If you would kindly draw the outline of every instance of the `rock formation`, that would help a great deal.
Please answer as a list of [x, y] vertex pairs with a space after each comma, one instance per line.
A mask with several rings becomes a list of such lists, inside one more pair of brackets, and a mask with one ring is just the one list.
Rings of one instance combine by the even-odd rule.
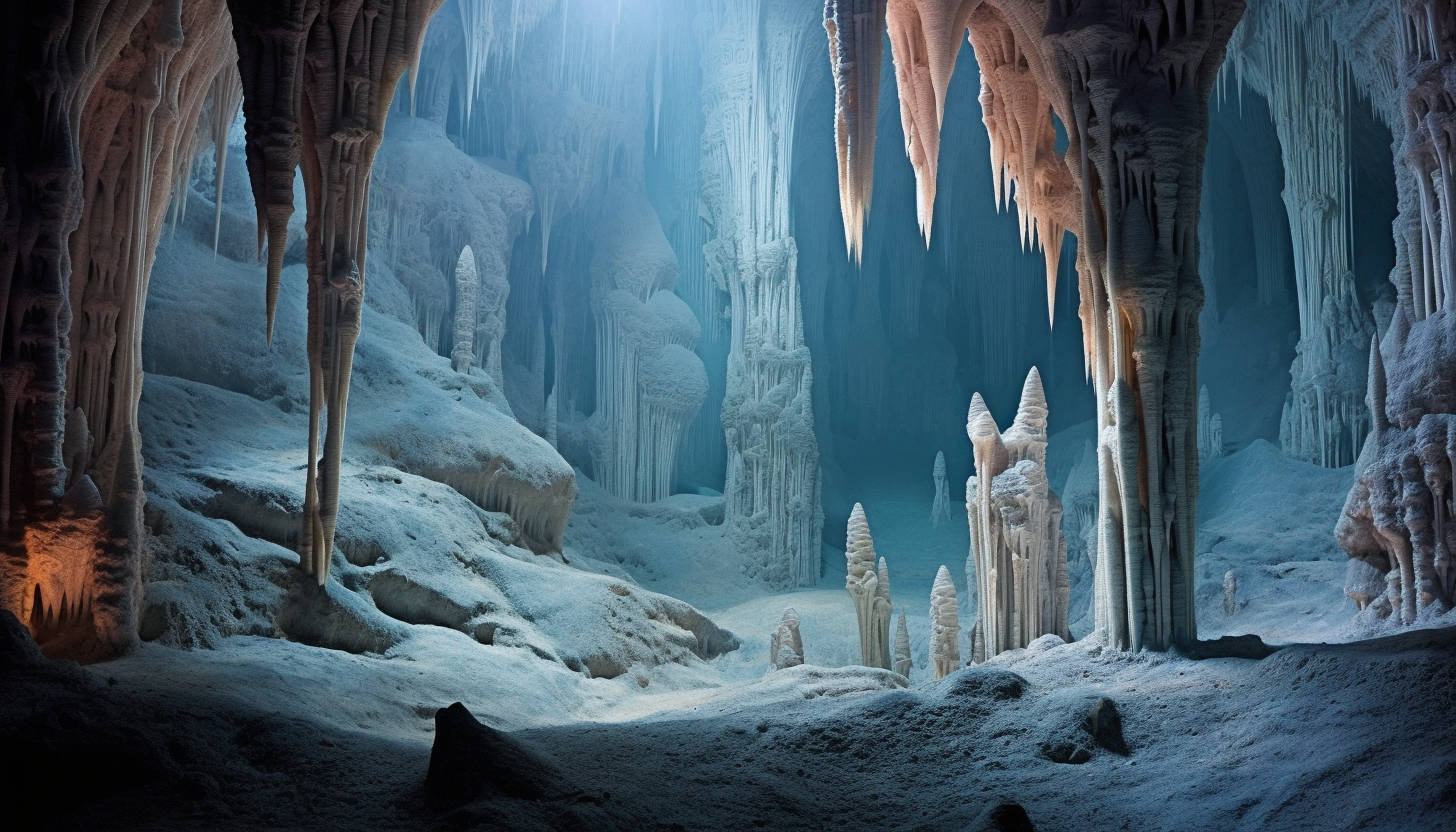
[[779, 624], [771, 637], [770, 652], [770, 664], [775, 669], [784, 669], [804, 664], [804, 652], [800, 630], [800, 623], [797, 613], [791, 608], [787, 608], [784, 613]]
[[1223, 455], [1223, 439], [1221, 414], [1212, 413], [1206, 385], [1200, 389], [1198, 411], [1198, 451], [1200, 463]]
[[979, 662], [1010, 649], [1025, 647], [1042, 634], [1052, 633], [1070, 642], [1067, 613], [1070, 590], [1066, 544], [1062, 534], [1062, 504], [1050, 488], [1045, 471], [1047, 409], [1038, 371], [1034, 367], [1027, 377], [1016, 419], [1003, 437], [978, 393], [973, 398], [966, 426], [973, 445], [976, 474], [968, 479], [966, 491], [971, 543], [966, 575], [974, 577], [979, 603], [973, 659]]
[[475, 333], [476, 297], [479, 281], [473, 250], [467, 245], [461, 251], [454, 274], [455, 296], [454, 344], [451, 351], [452, 365], [457, 372], [469, 374], [475, 359], [473, 342]]
[[889, 669], [891, 660], [889, 630], [892, 607], [887, 567], [883, 557], [876, 563], [874, 545], [862, 505], [855, 503], [848, 524], [846, 547], [847, 572], [846, 587], [854, 599], [859, 632], [862, 666]]
[[947, 568], [943, 564], [939, 569], [933, 585], [930, 602], [931, 635], [930, 640], [930, 655], [933, 678], [938, 680], [960, 668], [961, 662], [959, 646], [959, 623], [956, 590]]
[[1391, 276], [1399, 301], [1381, 339], [1372, 339], [1369, 353], [1367, 402], [1372, 426], [1357, 463], [1356, 481], [1335, 531], [1339, 542], [1352, 559], [1345, 591], [1366, 614], [1412, 624], [1423, 616], [1443, 614], [1456, 604], [1456, 525], [1453, 521], [1452, 469], [1456, 456], [1456, 398], [1450, 386], [1456, 375], [1456, 345], [1453, 300], [1456, 295], [1456, 195], [1456, 104], [1456, 9], [1442, 0], [1404, 0], [1398, 8], [1398, 100], [1401, 117], [1396, 163], [1400, 213], [1395, 224], [1397, 263]]
[[728, 294], [731, 323], [727, 387], [722, 413], [728, 458], [725, 488], [727, 518], [743, 550], [763, 553], [755, 571], [764, 583], [777, 588], [813, 585], [819, 579], [822, 518], [818, 450], [813, 428], [811, 361], [804, 343], [796, 245], [789, 228], [790, 174], [798, 98], [810, 76], [811, 42], [802, 4], [772, 0], [745, 0], [705, 7], [699, 16], [705, 126], [701, 141], [702, 207], [713, 237], [705, 247], [709, 275]]
[[[940, 121], [936, 77], [949, 77], [962, 27], [968, 32], [982, 75], [981, 101], [991, 138], [993, 170], [1001, 182], [997, 196], [1014, 194], [1025, 242], [1040, 243], [1046, 253], [1049, 308], [1053, 297], [1063, 230], [1076, 232], [1085, 357], [1098, 400], [1101, 535], [1105, 549], [1097, 564], [1097, 630], [1117, 647], [1162, 649], [1197, 637], [1192, 598], [1195, 505], [1197, 496], [1196, 371], [1198, 316], [1204, 297], [1198, 275], [1197, 225], [1210, 96], [1232, 30], [1243, 12], [1244, 0], [1210, 0], [1194, 3], [1090, 3], [987, 0], [972, 6], [962, 26], [958, 5], [940, 0], [908, 0], [887, 12], [903, 111], [914, 115], [916, 147], [938, 147]], [[911, 16], [952, 20], [953, 37], [938, 39], [930, 27], [895, 29]], [[933, 182], [935, 154], [911, 151], [919, 180]], [[1056, 121], [1068, 139], [1066, 154], [1056, 153]], [[927, 72], [903, 72], [923, 53]], [[946, 55], [938, 73], [928, 58]], [[928, 196], [921, 188], [922, 221]]]

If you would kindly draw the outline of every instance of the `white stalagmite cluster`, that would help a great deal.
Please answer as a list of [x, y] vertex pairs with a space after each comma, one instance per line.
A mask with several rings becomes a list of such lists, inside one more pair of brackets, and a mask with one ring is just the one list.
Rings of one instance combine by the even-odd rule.
[[680, 439], [707, 395], [707, 377], [702, 361], [691, 351], [702, 332], [694, 314], [672, 290], [677, 278], [677, 262], [645, 197], [622, 193], [616, 199], [617, 209], [603, 218], [591, 267], [597, 342], [597, 409], [592, 419], [594, 480], [616, 496], [644, 503], [671, 495]]
[[951, 516], [951, 503], [949, 495], [945, 458], [943, 452], [938, 451], [935, 460], [933, 470], [933, 479], [936, 492], [931, 514], [931, 521], [933, 526], [938, 526], [942, 520], [949, 520]]
[[893, 659], [892, 671], [908, 678], [914, 666], [905, 610], [902, 605], [899, 613], [894, 642]]
[[804, 664], [804, 652], [800, 630], [800, 620], [794, 608], [787, 608], [784, 613], [780, 622], [771, 637], [770, 650], [770, 661], [773, 669], [784, 669]]
[[782, 0], [740, 0], [704, 6], [698, 20], [702, 43], [704, 133], [701, 140], [702, 217], [712, 227], [712, 238], [704, 247], [708, 272], [729, 298], [731, 321], [727, 384], [721, 418], [727, 446], [726, 517], [743, 550], [762, 553], [763, 560], [753, 567], [761, 581], [773, 587], [811, 586], [820, 574], [822, 517], [818, 449], [813, 428], [811, 360], [804, 340], [796, 245], [789, 228], [790, 176], [799, 93], [809, 75], [813, 53], [812, 27], [803, 4]]
[[829, 39], [829, 51], [836, 95], [835, 127], [842, 215], [849, 256], [859, 263], [863, 253], [863, 235], [873, 187], [873, 167], [886, 9], [886, 0], [825, 0], [824, 23]]
[[966, 574], [975, 576], [979, 607], [973, 639], [973, 659], [979, 662], [1010, 649], [1025, 647], [1037, 637], [1051, 632], [1070, 642], [1067, 617], [1070, 585], [1067, 571], [1066, 546], [1061, 530], [1062, 502], [1048, 484], [1045, 465], [1047, 407], [1038, 372], [1034, 367], [1027, 376], [1017, 416], [1003, 437], [978, 392], [973, 396], [966, 427], [974, 448], [976, 474], [967, 481], [967, 505], [971, 544]]
[[890, 619], [893, 611], [886, 561], [881, 557], [877, 564], [873, 542], [865, 513], [861, 505], [857, 502], [852, 510], [847, 529], [846, 552], [847, 570], [846, 587], [854, 599], [858, 624], [861, 652], [861, 665], [889, 669], [891, 660], [889, 633]]
[[1456, 10], [1444, 0], [1404, 0], [1398, 18], [1400, 119], [1396, 157], [1399, 215], [1395, 224], [1397, 263], [1391, 276], [1399, 298], [1383, 339], [1370, 342], [1367, 401], [1372, 427], [1358, 460], [1356, 480], [1336, 529], [1337, 539], [1352, 559], [1344, 590], [1365, 613], [1411, 624], [1425, 616], [1447, 613], [1456, 603], [1456, 513], [1451, 475], [1456, 463], [1456, 397], [1450, 382], [1456, 375], [1456, 160]]
[[1198, 418], [1198, 448], [1200, 463], [1223, 455], [1223, 432], [1221, 414], [1212, 413], [1207, 387], [1200, 388]]
[[1352, 464], [1370, 424], [1362, 400], [1365, 385], [1363, 353], [1373, 331], [1371, 316], [1360, 304], [1350, 257], [1352, 246], [1352, 198], [1347, 127], [1354, 98], [1349, 86], [1353, 80], [1336, 47], [1335, 17], [1310, 0], [1253, 1], [1230, 42], [1228, 65], [1239, 81], [1247, 83], [1266, 97], [1280, 142], [1284, 174], [1283, 196], [1292, 234], [1301, 336], [1291, 374], [1293, 378], [1281, 422], [1281, 446], [1289, 456], [1330, 467]]
[[934, 679], [940, 679], [960, 668], [961, 662], [959, 643], [960, 628], [956, 590], [947, 568], [943, 564], [939, 569], [932, 588], [930, 603], [930, 621], [931, 625], [930, 652], [931, 667]]

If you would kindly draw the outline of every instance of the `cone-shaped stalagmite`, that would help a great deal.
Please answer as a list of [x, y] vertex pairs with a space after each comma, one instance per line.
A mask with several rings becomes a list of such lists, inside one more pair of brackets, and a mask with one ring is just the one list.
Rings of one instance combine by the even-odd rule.
[[866, 517], [861, 504], [855, 503], [848, 523], [846, 547], [847, 572], [846, 587], [854, 599], [859, 631], [861, 651], [861, 662], [864, 666], [890, 669], [889, 641], [889, 623], [892, 610], [887, 569], [883, 558], [876, 564], [875, 550]]
[[947, 568], [943, 564], [939, 569], [933, 585], [930, 603], [931, 632], [930, 645], [931, 668], [935, 679], [942, 678], [960, 667], [959, 636], [960, 631], [956, 590]]

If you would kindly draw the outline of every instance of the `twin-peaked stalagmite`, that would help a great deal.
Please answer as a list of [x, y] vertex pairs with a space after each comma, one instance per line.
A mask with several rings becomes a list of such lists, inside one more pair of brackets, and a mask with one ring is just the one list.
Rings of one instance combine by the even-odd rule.
[[1070, 584], [1067, 571], [1066, 544], [1061, 531], [1062, 506], [1057, 494], [1051, 490], [1046, 476], [1047, 408], [1038, 370], [1030, 370], [1014, 423], [1003, 436], [978, 393], [972, 399], [966, 427], [974, 449], [976, 475], [967, 480], [966, 498], [971, 540], [967, 576], [973, 576], [980, 604], [972, 638], [973, 659], [979, 662], [1010, 649], [1025, 647], [1037, 637], [1051, 632], [1070, 642], [1067, 617]]

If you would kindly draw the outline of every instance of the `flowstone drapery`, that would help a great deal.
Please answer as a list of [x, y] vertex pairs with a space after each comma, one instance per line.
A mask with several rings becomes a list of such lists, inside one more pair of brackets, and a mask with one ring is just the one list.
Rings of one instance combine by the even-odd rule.
[[1067, 569], [1067, 548], [1062, 533], [1062, 503], [1051, 489], [1046, 477], [1047, 409], [1038, 371], [1034, 367], [1028, 375], [1013, 426], [1002, 436], [979, 394], [973, 396], [966, 427], [973, 445], [976, 474], [967, 480], [966, 497], [971, 543], [966, 575], [974, 575], [979, 603], [972, 647], [973, 660], [980, 662], [1010, 649], [1021, 648], [1040, 636], [1051, 632], [1070, 642], [1067, 614], [1070, 586]]
[[[982, 0], [964, 22], [983, 76], [982, 102], [1000, 194], [1014, 192], [1025, 240], [1042, 244], [1047, 257], [1049, 302], [1054, 290], [1063, 229], [1076, 232], [1085, 357], [1098, 402], [1101, 555], [1097, 558], [1096, 626], [1103, 639], [1116, 647], [1163, 649], [1196, 638], [1193, 599], [1194, 512], [1197, 498], [1196, 367], [1202, 287], [1198, 277], [1198, 211], [1208, 126], [1208, 102], [1230, 34], [1243, 11], [1243, 0], [1206, 0], [1169, 4], [1136, 2], [1067, 3], [1032, 0]], [[896, 73], [902, 105], [936, 100], [932, 74]], [[911, 38], [890, 37], [897, 67], [915, 65], [915, 54], [932, 55], [932, 36], [923, 32]], [[922, 19], [953, 6], [941, 0], [904, 0]], [[939, 120], [916, 117], [915, 132], [938, 145]], [[933, 165], [911, 151], [918, 178], [934, 180]], [[1066, 131], [1067, 151], [1059, 157], [1054, 116]]]
[[789, 227], [790, 177], [797, 103], [810, 71], [812, 29], [804, 5], [787, 0], [744, 0], [705, 7], [699, 17], [703, 69], [702, 204], [712, 237], [704, 249], [710, 276], [729, 295], [731, 324], [727, 387], [722, 413], [728, 458], [725, 489], [727, 520], [744, 551], [762, 553], [752, 569], [763, 582], [774, 587], [811, 586], [819, 580], [822, 516], [817, 444], [813, 429], [811, 362], [804, 341], [796, 246]]
[[1370, 425], [1362, 400], [1365, 385], [1363, 353], [1373, 331], [1369, 310], [1362, 308], [1351, 263], [1353, 209], [1348, 145], [1350, 108], [1357, 105], [1349, 88], [1353, 81], [1336, 47], [1335, 18], [1309, 0], [1254, 0], [1229, 45], [1229, 71], [1266, 97], [1280, 142], [1284, 172], [1284, 200], [1293, 239], [1300, 325], [1298, 352], [1291, 370], [1292, 384], [1281, 421], [1281, 445], [1288, 456], [1333, 468], [1352, 463]]

